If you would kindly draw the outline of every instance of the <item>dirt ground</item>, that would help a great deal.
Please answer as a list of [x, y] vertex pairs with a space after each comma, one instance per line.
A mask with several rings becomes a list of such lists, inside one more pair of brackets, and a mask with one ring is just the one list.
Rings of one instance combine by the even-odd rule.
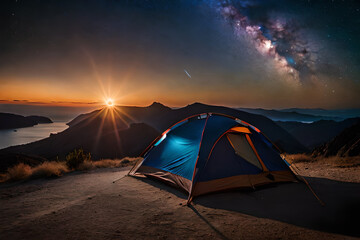
[[313, 163], [297, 163], [298, 172], [304, 175], [320, 198], [326, 203], [322, 207], [304, 183], [288, 183], [265, 187], [255, 190], [239, 190], [202, 196], [195, 199], [191, 206], [185, 206], [187, 195], [160, 182], [145, 178], [126, 177], [114, 183], [113, 181], [125, 175], [129, 169], [124, 168], [95, 170], [88, 172], [78, 172], [67, 174], [59, 178], [35, 180], [19, 183], [0, 184], [0, 239], [355, 239], [360, 237], [360, 167], [342, 168]]

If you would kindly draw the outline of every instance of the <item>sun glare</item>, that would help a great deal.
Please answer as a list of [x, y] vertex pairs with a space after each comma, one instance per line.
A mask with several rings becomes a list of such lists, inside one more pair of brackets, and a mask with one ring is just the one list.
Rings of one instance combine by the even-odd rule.
[[114, 105], [114, 104], [113, 100], [109, 98], [109, 100], [108, 98], [105, 102], [107, 107], [113, 107]]

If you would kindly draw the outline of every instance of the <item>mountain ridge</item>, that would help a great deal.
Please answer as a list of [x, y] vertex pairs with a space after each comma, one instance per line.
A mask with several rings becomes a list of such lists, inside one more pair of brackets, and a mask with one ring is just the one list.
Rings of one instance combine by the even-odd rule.
[[292, 121], [285, 122], [279, 121], [275, 122], [281, 127], [294, 136], [297, 140], [308, 148], [313, 149], [330, 140], [339, 134], [345, 129], [351, 126], [360, 120], [360, 118], [350, 118], [339, 122], [331, 120], [322, 120], [311, 123], [291, 122]]
[[313, 156], [326, 156], [324, 157], [335, 156], [345, 157], [360, 156], [360, 120], [358, 122], [348, 128], [347, 128], [331, 140], [315, 149], [312, 153]]
[[308, 150], [291, 135], [271, 120], [263, 116], [249, 113], [226, 107], [209, 105], [198, 103], [194, 103], [182, 108], [176, 109], [172, 109], [159, 103], [155, 103], [145, 107], [122, 106], [110, 108], [105, 108], [93, 111], [89, 113], [81, 114], [68, 123], [69, 127], [62, 132], [55, 134], [51, 134], [50, 137], [31, 143], [7, 148], [0, 151], [0, 153], [18, 153], [32, 155], [36, 155], [50, 159], [64, 159], [69, 152], [76, 148], [83, 148], [86, 152], [90, 152], [94, 159], [109, 158], [136, 157], [162, 132], [175, 123], [188, 117], [194, 115], [208, 112], [219, 113], [233, 116], [250, 123], [258, 128], [266, 135], [277, 145], [286, 152], [295, 153], [307, 151]]

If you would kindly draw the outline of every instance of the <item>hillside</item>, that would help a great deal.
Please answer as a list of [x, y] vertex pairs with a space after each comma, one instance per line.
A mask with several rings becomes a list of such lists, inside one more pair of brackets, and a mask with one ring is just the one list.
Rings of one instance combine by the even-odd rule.
[[36, 125], [40, 123], [52, 123], [52, 120], [46, 117], [40, 116], [27, 116], [27, 117], [15, 114], [7, 113], [0, 113], [0, 129], [13, 129], [17, 128], [30, 127]]
[[233, 116], [245, 121], [257, 127], [278, 146], [285, 151], [290, 153], [303, 152], [308, 150], [292, 136], [268, 118], [260, 115], [254, 114], [249, 113], [235, 109], [221, 106], [216, 106], [199, 103], [194, 103], [183, 108], [175, 109], [167, 112], [163, 115], [158, 115], [153, 118], [152, 123], [148, 123], [161, 131], [165, 130], [169, 126], [189, 116], [198, 114], [208, 112], [220, 113]]
[[284, 129], [291, 134], [301, 143], [308, 148], [312, 149], [330, 140], [339, 134], [345, 129], [351, 126], [360, 120], [360, 118], [350, 118], [352, 119], [347, 119], [340, 122], [325, 120], [318, 121], [311, 123], [289, 122], [275, 122]]
[[152, 140], [158, 136], [159, 132], [145, 123], [135, 123], [125, 120], [125, 114], [118, 114], [107, 109], [102, 109], [93, 112], [87, 117], [60, 133], [56, 134], [51, 134], [50, 137], [31, 143], [23, 145], [10, 147], [0, 151], [0, 153], [18, 153], [34, 155], [38, 155], [49, 159], [64, 158], [68, 153], [76, 148], [82, 148], [87, 152], [91, 152], [93, 159], [106, 158], [121, 158], [127, 156], [137, 156], [150, 144]]
[[348, 128], [343, 131], [333, 139], [327, 143], [317, 148], [313, 152], [313, 156], [323, 156], [327, 157], [332, 156], [339, 156], [343, 157], [352, 156], [360, 156], [360, 121]]
[[[153, 104], [147, 107], [131, 107], [125, 106], [116, 108], [124, 121], [128, 123], [132, 123], [136, 122], [145, 123], [162, 133], [164, 131], [170, 126], [181, 120], [185, 119], [187, 117], [198, 114], [208, 112], [220, 113], [233, 116], [250, 123], [262, 130], [270, 139], [282, 149], [287, 152], [292, 153], [304, 152], [308, 150], [285, 130], [280, 127], [274, 122], [268, 118], [261, 115], [253, 114], [227, 107], [208, 105], [200, 103], [195, 103], [179, 109], [172, 109], [159, 103], [154, 102]], [[88, 114], [81, 115], [67, 124], [70, 126], [75, 126], [85, 119], [93, 118], [97, 115], [99, 110], [98, 110]]]
[[291, 108], [287, 109], [281, 109], [277, 111], [286, 112], [296, 112], [302, 114], [307, 114], [311, 115], [316, 116], [330, 117], [341, 118], [344, 120], [348, 118], [356, 118], [360, 117], [360, 109], [337, 109], [333, 110], [321, 109], [294, 108]]
[[343, 120], [342, 118], [334, 116], [328, 116], [314, 115], [303, 113], [298, 113], [295, 108], [293, 111], [271, 110], [264, 109], [258, 108], [254, 109], [248, 108], [239, 108], [239, 110], [245, 111], [250, 113], [259, 114], [267, 117], [274, 121], [289, 121], [306, 122], [310, 122], [322, 120]]
[[[172, 109], [156, 102], [147, 107], [130, 107], [126, 106], [122, 107], [118, 107], [118, 111], [121, 115], [123, 120], [128, 123], [135, 122], [142, 122], [147, 124], [162, 132], [175, 123], [189, 116], [207, 112], [212, 112], [221, 113], [237, 117], [256, 126], [260, 129], [275, 143], [281, 148], [288, 152], [294, 153], [295, 152], [303, 152], [308, 150], [289, 134], [271, 120], [263, 116], [249, 113], [226, 107], [207, 105], [200, 103], [195, 103], [179, 109]], [[98, 114], [99, 110], [90, 113], [81, 115], [67, 124], [71, 127], [75, 126], [85, 119], [92, 118]]]

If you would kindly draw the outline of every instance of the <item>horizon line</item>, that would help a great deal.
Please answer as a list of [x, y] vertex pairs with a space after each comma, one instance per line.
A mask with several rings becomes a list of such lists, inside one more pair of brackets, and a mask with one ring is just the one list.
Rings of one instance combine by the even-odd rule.
[[[14, 99], [12, 100], [0, 99], [0, 104], [13, 105], [41, 106], [56, 107], [103, 107], [106, 103], [99, 101], [94, 101], [90, 102], [84, 101], [52, 101], [48, 102], [42, 101], [34, 101], [22, 99]], [[242, 108], [244, 109], [248, 108], [249, 109], [253, 109], [276, 110], [299, 109], [308, 109], [329, 110], [350, 110], [360, 109], [356, 107], [354, 108], [344, 107], [346, 108], [332, 108], [312, 107], [314, 108], [308, 107], [281, 107], [277, 108], [271, 107], [272, 108], [264, 107], [251, 107], [239, 106], [235, 107], [224, 104], [216, 104], [200, 102], [195, 101], [184, 105], [174, 106], [170, 106], [154, 100], [151, 104], [138, 104], [140, 105], [132, 104], [116, 104], [116, 106], [121, 107], [148, 107], [156, 103], [160, 104], [167, 107], [173, 108], [173, 109], [185, 107], [197, 103], [207, 105], [219, 106], [223, 106], [238, 109]]]

